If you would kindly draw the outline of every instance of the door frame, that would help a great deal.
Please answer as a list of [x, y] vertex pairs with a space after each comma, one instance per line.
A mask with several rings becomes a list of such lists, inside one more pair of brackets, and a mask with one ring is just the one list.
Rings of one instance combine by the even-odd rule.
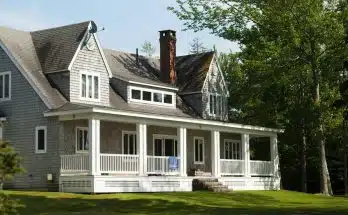
[[[158, 134], [157, 134], [153, 134], [152, 142], [153, 150], [152, 149], [153, 153], [153, 156], [157, 156], [155, 154], [155, 139], [162, 139], [161, 145], [162, 149], [162, 154], [164, 154], [165, 150], [165, 144], [163, 140], [166, 139], [173, 139], [174, 141], [174, 143], [178, 141], [177, 136], [175, 135]], [[178, 149], [176, 149], [177, 151], [177, 155], [180, 156], [180, 152], [178, 148], [179, 147], [175, 147]], [[164, 156], [166, 155], [162, 155], [160, 156]]]

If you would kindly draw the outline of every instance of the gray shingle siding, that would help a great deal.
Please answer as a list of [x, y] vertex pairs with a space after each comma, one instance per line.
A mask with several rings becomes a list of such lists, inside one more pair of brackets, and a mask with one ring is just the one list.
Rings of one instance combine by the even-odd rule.
[[47, 76], [53, 87], [55, 87], [68, 101], [70, 98], [70, 74], [67, 70], [66, 72], [53, 73], [47, 74]]
[[[47, 107], [24, 77], [3, 50], [0, 48], [0, 72], [11, 71], [11, 100], [0, 102], [0, 109], [5, 115], [7, 119], [4, 125], [4, 138], [10, 142], [23, 159], [22, 164], [26, 172], [16, 176], [11, 183], [6, 184], [15, 188], [23, 188], [27, 189], [34, 188], [44, 188], [48, 187], [47, 180], [47, 173], [53, 173], [55, 178], [55, 185], [57, 185], [60, 162], [58, 149], [59, 145], [57, 140], [59, 139], [59, 123], [56, 118], [52, 118], [48, 119], [43, 116], [44, 111], [47, 111]], [[47, 126], [47, 153], [39, 154], [35, 153], [35, 126]]]
[[[85, 45], [80, 49], [76, 58], [73, 64], [70, 74], [70, 101], [73, 102], [82, 103], [95, 104], [105, 106], [109, 106], [109, 76], [100, 51], [97, 47], [97, 44], [94, 36], [90, 38], [93, 41], [95, 48], [94, 50], [88, 50]], [[100, 101], [96, 101], [80, 100], [80, 71], [99, 72], [100, 74], [100, 78], [99, 82], [100, 86]]]

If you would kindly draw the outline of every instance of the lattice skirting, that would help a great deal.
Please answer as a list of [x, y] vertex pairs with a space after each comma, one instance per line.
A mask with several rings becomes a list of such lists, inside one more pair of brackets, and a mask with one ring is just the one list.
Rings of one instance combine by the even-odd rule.
[[126, 177], [104, 176], [60, 176], [60, 191], [64, 192], [83, 193], [106, 193], [129, 192], [173, 192], [192, 191], [192, 178], [174, 177]]

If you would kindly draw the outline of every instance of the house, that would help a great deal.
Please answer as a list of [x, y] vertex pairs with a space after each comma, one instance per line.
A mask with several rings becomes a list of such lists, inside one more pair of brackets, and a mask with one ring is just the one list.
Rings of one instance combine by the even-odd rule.
[[97, 36], [97, 27], [93, 20], [76, 24], [30, 32], [0, 27], [0, 137], [9, 141], [21, 155], [26, 172], [15, 177], [7, 186], [17, 189], [54, 189], [66, 192], [89, 192], [93, 193], [126, 192], [192, 191], [192, 180], [198, 178], [216, 179], [222, 184], [233, 190], [279, 189], [280, 179], [277, 146], [277, 134], [281, 130], [232, 123], [228, 122], [227, 102], [229, 95], [224, 77], [217, 61], [217, 53], [211, 52], [176, 57], [176, 33], [172, 30], [159, 31], [160, 51], [160, 59], [153, 58], [102, 48]]

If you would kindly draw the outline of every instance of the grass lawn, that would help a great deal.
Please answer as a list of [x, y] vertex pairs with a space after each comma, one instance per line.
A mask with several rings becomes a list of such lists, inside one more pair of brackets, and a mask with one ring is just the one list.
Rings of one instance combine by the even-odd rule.
[[121, 214], [173, 214], [177, 215], [200, 214], [220, 214], [224, 215], [235, 214], [320, 214], [348, 214], [348, 198], [338, 197], [330, 197], [286, 191], [237, 191], [229, 193], [196, 192], [182, 193], [148, 193], [126, 194], [103, 194], [89, 195], [46, 192], [14, 191], [4, 191], [13, 198], [18, 199], [27, 206], [20, 209], [20, 213], [26, 215], [43, 214], [52, 215], [81, 214], [85, 215], [94, 214], [100, 215]]

